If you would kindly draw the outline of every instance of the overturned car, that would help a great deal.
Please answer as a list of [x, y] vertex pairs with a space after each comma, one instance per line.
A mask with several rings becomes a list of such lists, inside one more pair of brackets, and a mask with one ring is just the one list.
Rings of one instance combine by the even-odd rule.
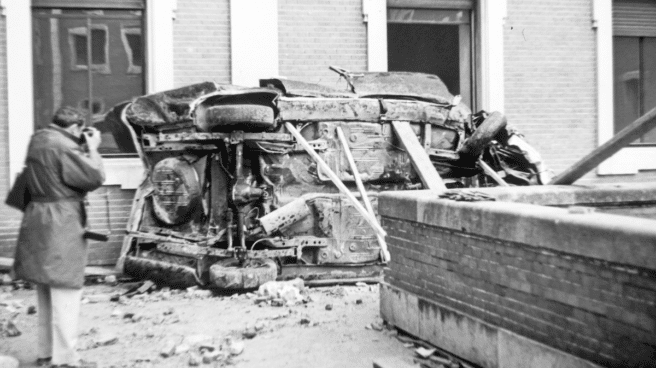
[[300, 277], [311, 283], [326, 283], [338, 280], [365, 281], [379, 277], [383, 264], [389, 260], [384, 243], [384, 233], [377, 220], [377, 193], [390, 190], [443, 189], [477, 186], [542, 184], [549, 180], [539, 155], [509, 127], [501, 113], [474, 113], [451, 94], [437, 76], [415, 73], [351, 73], [333, 67], [345, 80], [343, 89], [281, 79], [261, 80], [259, 89], [206, 82], [137, 98], [130, 103], [118, 106], [106, 117], [127, 125], [147, 170], [147, 177], [137, 190], [119, 263], [124, 273], [180, 287], [196, 284], [223, 289], [250, 289], [270, 280]]

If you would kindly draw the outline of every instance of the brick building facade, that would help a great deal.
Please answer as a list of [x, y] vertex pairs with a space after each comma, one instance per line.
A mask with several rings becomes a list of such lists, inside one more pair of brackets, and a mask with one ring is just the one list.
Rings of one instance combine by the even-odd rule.
[[[148, 93], [206, 80], [243, 85], [254, 85], [259, 78], [277, 76], [317, 83], [333, 83], [338, 77], [326, 67], [334, 65], [353, 71], [365, 70], [388, 71], [388, 45], [402, 35], [387, 26], [393, 23], [421, 23], [410, 18], [424, 13], [436, 28], [455, 25], [461, 30], [453, 36], [460, 46], [460, 65], [452, 66], [459, 74], [460, 90], [468, 93], [474, 109], [503, 111], [541, 153], [557, 174], [613, 135], [612, 82], [612, 0], [550, 0], [546, 1], [498, 0], [292, 0], [111, 0], [103, 1], [35, 0], [0, 0], [3, 12], [0, 21], [0, 196], [4, 197], [12, 178], [21, 168], [26, 146], [32, 133], [35, 112], [32, 64], [32, 49], [36, 42], [30, 26], [35, 9], [63, 8], [65, 13], [72, 8], [101, 3], [112, 9], [130, 8], [130, 14], [141, 14], [143, 23], [143, 92]], [[109, 244], [92, 244], [91, 264], [111, 264], [118, 253], [131, 198], [142, 173], [141, 164], [134, 156], [106, 157], [108, 184], [90, 196], [92, 225], [112, 230], [113, 235]], [[634, 157], [647, 157], [652, 147], [642, 146], [623, 152], [597, 171], [585, 177], [582, 182], [655, 180], [650, 170], [656, 169], [656, 163]], [[0, 204], [0, 257], [12, 257], [21, 214]], [[437, 19], [441, 15], [462, 17], [445, 21]], [[417, 32], [407, 37], [424, 37]], [[413, 55], [400, 56], [413, 61]]]

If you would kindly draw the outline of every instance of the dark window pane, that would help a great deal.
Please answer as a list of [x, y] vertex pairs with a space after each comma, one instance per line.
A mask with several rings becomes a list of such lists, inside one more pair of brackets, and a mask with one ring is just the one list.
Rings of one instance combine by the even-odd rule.
[[[94, 100], [92, 104], [92, 114], [97, 114], [101, 113], [103, 109], [103, 105], [101, 101]], [[89, 108], [89, 101], [88, 99], [84, 99], [81, 103], [80, 105], [81, 109], [86, 110], [90, 109]]]
[[138, 66], [143, 66], [143, 54], [142, 43], [140, 34], [126, 34], [127, 41], [129, 46], [132, 51], [132, 61], [133, 65]]
[[75, 53], [75, 65], [79, 65], [83, 66], [87, 64], [87, 37], [84, 35], [74, 35]]
[[639, 38], [635, 37], [614, 37], [613, 51], [614, 55], [614, 115], [615, 134], [631, 123], [640, 116], [640, 65]]
[[92, 64], [105, 64], [106, 62], [105, 48], [106, 44], [106, 31], [102, 29], [92, 29], [91, 33], [92, 37]]
[[[643, 39], [643, 48], [642, 52], [643, 58], [643, 83], [642, 87], [643, 95], [643, 114], [656, 107], [656, 38], [650, 37]], [[643, 137], [643, 142], [648, 143], [656, 143], [656, 130], [652, 130]]]
[[448, 25], [400, 23], [388, 23], [388, 71], [402, 71], [428, 73], [437, 75], [445, 84], [453, 95], [460, 93], [460, 61], [459, 30], [458, 26]]

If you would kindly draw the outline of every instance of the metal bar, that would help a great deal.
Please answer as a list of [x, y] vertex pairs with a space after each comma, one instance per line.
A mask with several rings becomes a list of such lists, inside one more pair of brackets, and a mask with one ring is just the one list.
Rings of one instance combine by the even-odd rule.
[[[372, 217], [378, 222], [376, 217], [370, 200], [365, 189], [358, 170], [347, 141], [342, 129], [338, 126], [336, 129], [341, 143], [352, 171], [357, 186], [367, 210]], [[376, 235], [381, 248], [381, 255], [382, 261], [386, 263], [389, 262], [391, 257], [386, 244], [384, 237], [377, 233]]]
[[326, 173], [330, 178], [333, 183], [352, 203], [365, 220], [373, 227], [376, 232], [382, 236], [386, 236], [386, 232], [380, 226], [375, 218], [372, 219], [372, 217], [367, 211], [357, 200], [349, 190], [332, 170], [325, 162], [312, 148], [305, 139], [291, 123], [285, 123], [285, 126], [308, 153]]
[[410, 123], [401, 121], [392, 121], [392, 125], [397, 136], [401, 142], [403, 147], [410, 156], [412, 164], [420, 178], [425, 188], [437, 191], [444, 191], [447, 189], [442, 179], [430, 160], [428, 155], [420, 143], [410, 125]]
[[87, 118], [87, 126], [91, 126], [93, 110], [93, 105], [92, 101], [93, 97], [93, 86], [92, 73], [93, 75], [92, 66], [92, 50], [91, 29], [92, 25], [90, 17], [87, 17], [87, 63], [88, 85], [88, 96], [87, 111], [88, 109]]
[[498, 173], [493, 170], [490, 166], [481, 159], [479, 159], [478, 163], [487, 175], [491, 177], [498, 184], [505, 187], [509, 186], [498, 174]]
[[560, 174], [553, 178], [549, 185], [568, 185], [573, 183], [607, 159], [629, 144], [656, 127], [656, 108], [654, 108], [620, 131], [612, 138], [601, 146], [597, 148]]
[[54, 18], [59, 19], [83, 19], [90, 18], [94, 19], [111, 20], [140, 20], [143, 18], [138, 15], [127, 15], [129, 14], [121, 15], [105, 15], [83, 14], [37, 14], [39, 13], [33, 15], [34, 18], [43, 19], [50, 19]]

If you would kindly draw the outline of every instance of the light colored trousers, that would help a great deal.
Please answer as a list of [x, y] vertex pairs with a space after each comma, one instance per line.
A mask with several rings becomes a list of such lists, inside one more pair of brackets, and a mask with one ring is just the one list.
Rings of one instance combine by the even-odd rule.
[[37, 284], [38, 314], [38, 358], [52, 357], [52, 365], [66, 364], [71, 365], [77, 365], [79, 361], [79, 356], [76, 350], [78, 335], [78, 324], [80, 309], [82, 289], [71, 289], [51, 287], [47, 285]]

